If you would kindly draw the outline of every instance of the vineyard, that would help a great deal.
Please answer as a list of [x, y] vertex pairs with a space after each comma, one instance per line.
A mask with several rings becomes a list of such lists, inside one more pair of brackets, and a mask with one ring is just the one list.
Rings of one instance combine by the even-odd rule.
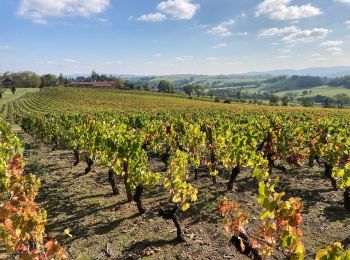
[[[86, 89], [64, 89], [58, 88], [29, 93], [3, 106], [0, 111], [4, 120], [0, 121], [1, 160], [0, 169], [1, 180], [0, 235], [9, 252], [23, 256], [35, 256], [39, 259], [51, 258], [55, 254], [57, 258], [81, 259], [137, 259], [144, 256], [156, 259], [350, 259], [350, 111], [235, 105], [188, 99], [158, 94]], [[5, 121], [21, 127], [21, 142], [14, 134]], [[27, 164], [22, 175], [24, 157]], [[19, 185], [22, 193], [17, 196]], [[46, 208], [47, 213], [38, 207]]]

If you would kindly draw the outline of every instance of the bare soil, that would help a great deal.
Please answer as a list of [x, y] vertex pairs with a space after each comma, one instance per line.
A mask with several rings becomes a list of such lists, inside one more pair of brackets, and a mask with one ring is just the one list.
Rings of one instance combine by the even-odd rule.
[[[159, 207], [168, 202], [167, 193], [160, 186], [145, 192], [143, 198], [144, 204], [148, 211], [143, 215], [139, 215], [135, 203], [127, 203], [122, 181], [118, 178], [118, 184], [121, 194], [113, 197], [111, 187], [108, 181], [108, 169], [96, 166], [90, 174], [84, 174], [85, 162], [73, 168], [74, 158], [72, 151], [62, 150], [53, 151], [50, 147], [39, 142], [34, 138], [24, 133], [19, 133], [25, 144], [26, 172], [35, 172], [43, 182], [37, 199], [48, 212], [48, 222], [46, 228], [48, 236], [56, 238], [65, 249], [70, 259], [138, 259], [142, 257], [149, 259], [249, 259], [239, 253], [229, 242], [223, 231], [221, 218], [218, 212], [218, 205], [223, 196], [238, 202], [250, 215], [251, 226], [256, 227], [259, 222], [259, 213], [261, 209], [257, 204], [257, 184], [248, 171], [243, 172], [236, 180], [233, 192], [226, 192], [227, 175], [218, 178], [218, 183], [214, 187], [204, 169], [200, 173], [198, 182], [191, 177], [191, 181], [199, 190], [198, 202], [193, 203], [189, 211], [179, 214], [189, 243], [177, 243], [175, 226], [170, 222], [163, 220], [158, 214]], [[304, 201], [303, 220], [304, 243], [306, 250], [306, 259], [313, 259], [317, 250], [331, 243], [338, 241], [349, 247], [350, 243], [350, 212], [345, 210], [342, 204], [343, 191], [333, 191], [329, 181], [322, 177], [322, 167], [310, 168], [291, 170], [287, 173], [275, 172], [280, 178], [279, 187], [289, 196], [299, 197]], [[152, 160], [152, 168], [160, 171], [164, 166], [159, 160]], [[68, 227], [73, 238], [63, 232]], [[283, 259], [280, 255], [274, 259]]]

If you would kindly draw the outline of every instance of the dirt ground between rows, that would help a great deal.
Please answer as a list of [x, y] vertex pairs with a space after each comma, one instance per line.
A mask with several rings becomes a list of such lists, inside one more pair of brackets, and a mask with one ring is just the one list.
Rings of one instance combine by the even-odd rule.
[[[218, 203], [225, 196], [239, 203], [249, 214], [252, 228], [258, 224], [260, 208], [257, 204], [257, 182], [246, 172], [240, 175], [235, 183], [233, 192], [226, 193], [226, 180], [220, 177], [217, 185], [213, 186], [207, 173], [201, 171], [199, 181], [190, 180], [199, 190], [198, 201], [192, 204], [191, 208], [180, 216], [189, 243], [178, 243], [174, 240], [176, 233], [173, 223], [162, 219], [157, 213], [160, 205], [168, 201], [167, 193], [162, 188], [155, 188], [145, 193], [144, 202], [148, 212], [142, 216], [138, 214], [135, 203], [127, 203], [121, 179], [118, 184], [122, 194], [112, 197], [112, 191], [108, 181], [107, 169], [97, 166], [88, 174], [84, 174], [85, 162], [73, 167], [74, 158], [71, 151], [61, 150], [52, 151], [51, 147], [43, 144], [25, 133], [19, 133], [25, 145], [26, 172], [35, 172], [42, 181], [37, 202], [48, 211], [48, 222], [46, 228], [48, 236], [56, 238], [65, 249], [69, 259], [136, 259], [149, 254], [145, 259], [249, 259], [237, 252], [223, 232], [221, 217], [218, 213]], [[330, 182], [322, 178], [322, 168], [315, 167], [314, 169], [303, 168], [296, 171], [291, 170], [287, 174], [277, 173], [280, 177], [279, 187], [289, 196], [300, 197], [304, 203], [302, 228], [304, 233], [303, 241], [306, 249], [306, 259], [313, 259], [317, 250], [331, 243], [338, 241], [349, 247], [350, 243], [350, 213], [342, 207], [342, 191], [333, 191]], [[161, 162], [153, 161], [152, 166], [155, 170], [164, 168]], [[74, 237], [70, 237], [63, 232], [68, 228]], [[274, 259], [283, 259], [280, 255]]]

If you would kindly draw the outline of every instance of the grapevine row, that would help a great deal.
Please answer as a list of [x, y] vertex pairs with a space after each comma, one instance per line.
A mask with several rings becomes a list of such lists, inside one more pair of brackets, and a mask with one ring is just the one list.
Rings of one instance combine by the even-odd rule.
[[0, 208], [0, 238], [2, 245], [5, 245], [9, 254], [13, 254], [17, 256], [21, 259], [36, 259], [40, 260], [56, 258], [59, 259], [67, 259], [63, 250], [55, 240], [45, 238], [44, 226], [46, 222], [47, 214], [45, 210], [41, 209], [35, 201], [38, 191], [41, 182], [31, 174], [24, 175], [23, 171], [24, 163], [22, 156], [22, 148], [19, 140], [11, 130], [10, 125], [0, 118], [0, 195], [1, 199]]

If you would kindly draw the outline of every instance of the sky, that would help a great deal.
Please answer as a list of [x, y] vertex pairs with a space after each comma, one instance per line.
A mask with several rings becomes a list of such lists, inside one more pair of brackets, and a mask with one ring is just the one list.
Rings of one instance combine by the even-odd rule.
[[89, 73], [93, 70], [99, 73], [131, 74], [138, 75], [197, 74], [235, 74], [253, 71], [266, 71], [276, 69], [299, 69], [309, 67], [350, 66], [350, 0], [115, 0], [0, 0], [0, 71], [21, 71], [30, 70], [42, 74], [46, 73], [63, 74]]

